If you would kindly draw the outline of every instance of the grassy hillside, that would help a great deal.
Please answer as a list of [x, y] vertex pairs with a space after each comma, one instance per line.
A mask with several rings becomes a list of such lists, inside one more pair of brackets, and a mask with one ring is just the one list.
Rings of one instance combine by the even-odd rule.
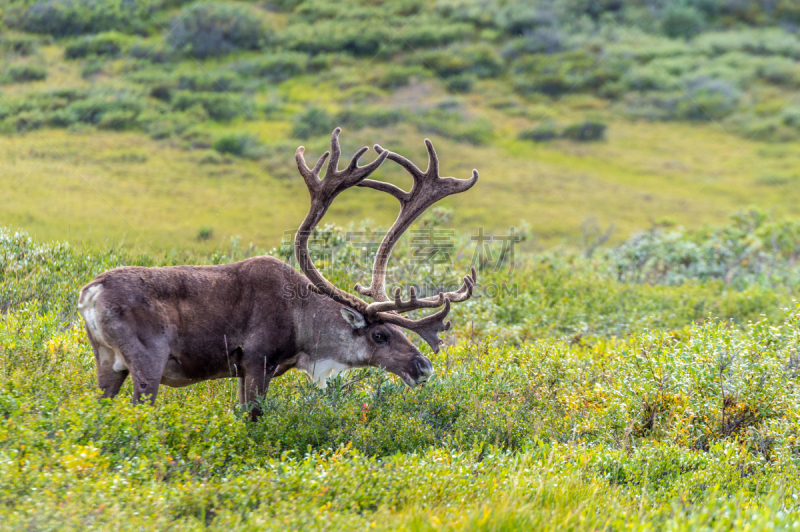
[[[2, 8], [2, 56], [4, 76], [1, 88], [0, 225], [25, 228], [44, 240], [62, 239], [93, 244], [111, 242], [153, 251], [189, 249], [208, 253], [235, 234], [260, 247], [276, 245], [284, 231], [295, 228], [306, 210], [306, 193], [291, 160], [295, 147], [305, 143], [313, 156], [324, 150], [332, 127], [342, 124], [345, 152], [376, 142], [424, 162], [423, 136], [432, 137], [449, 175], [467, 176], [474, 166], [481, 171], [481, 187], [447, 204], [454, 209], [453, 225], [464, 230], [499, 229], [527, 221], [542, 245], [579, 242], [588, 228], [615, 228], [612, 239], [619, 241], [634, 231], [662, 221], [693, 227], [723, 222], [729, 213], [749, 203], [770, 209], [774, 216], [796, 214], [798, 132], [800, 127], [795, 61], [800, 55], [800, 41], [794, 31], [798, 15], [792, 2], [550, 2], [374, 2], [113, 2], [7, 1]], [[384, 226], [394, 217], [394, 200], [360, 189], [341, 197], [329, 218], [340, 225], [369, 218]], [[378, 177], [406, 184], [409, 178], [387, 164]]]

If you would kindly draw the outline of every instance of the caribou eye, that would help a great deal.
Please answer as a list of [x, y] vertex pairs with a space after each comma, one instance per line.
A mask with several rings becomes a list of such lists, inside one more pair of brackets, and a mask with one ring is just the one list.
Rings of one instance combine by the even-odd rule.
[[372, 339], [378, 343], [386, 343], [387, 339], [386, 335], [380, 332], [376, 332], [372, 334]]

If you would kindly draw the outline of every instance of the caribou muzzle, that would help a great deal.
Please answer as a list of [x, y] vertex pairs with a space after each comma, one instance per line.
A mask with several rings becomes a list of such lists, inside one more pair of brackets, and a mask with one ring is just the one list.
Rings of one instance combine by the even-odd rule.
[[419, 385], [425, 384], [434, 373], [433, 365], [427, 357], [419, 355], [411, 359], [408, 370], [402, 372], [400, 376], [409, 387], [415, 387]]

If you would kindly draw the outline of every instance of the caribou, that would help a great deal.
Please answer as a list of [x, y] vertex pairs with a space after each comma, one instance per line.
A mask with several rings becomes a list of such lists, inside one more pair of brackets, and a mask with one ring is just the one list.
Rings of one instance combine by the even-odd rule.
[[[133, 404], [147, 400], [155, 402], [160, 384], [178, 388], [210, 379], [238, 378], [239, 403], [250, 406], [253, 420], [261, 414], [254, 401], [265, 394], [270, 381], [294, 367], [305, 372], [322, 388], [328, 378], [347, 369], [371, 366], [380, 367], [400, 377], [410, 388], [425, 383], [433, 373], [432, 362], [403, 334], [403, 329], [415, 332], [437, 353], [442, 342], [438, 334], [451, 328], [445, 320], [452, 304], [465, 301], [472, 296], [478, 277], [473, 267], [458, 290], [420, 298], [412, 286], [405, 300], [399, 287], [390, 298], [385, 289], [388, 260], [398, 239], [425, 210], [442, 198], [469, 190], [478, 180], [477, 169], [468, 180], [439, 176], [439, 160], [430, 140], [425, 139], [429, 165], [424, 172], [409, 160], [376, 144], [377, 159], [361, 167], [358, 163], [369, 147], [361, 148], [342, 171], [338, 169], [341, 152], [339, 141], [340, 128], [333, 130], [330, 149], [309, 169], [300, 146], [295, 153], [296, 164], [310, 194], [310, 208], [294, 238], [294, 253], [301, 273], [287, 263], [265, 255], [225, 265], [154, 267], [120, 267], [102, 273], [81, 289], [78, 305], [94, 353], [101, 398], [114, 398], [129, 374], [133, 380]], [[372, 303], [332, 285], [315, 266], [307, 243], [312, 232], [340, 193], [357, 185], [393, 195], [400, 203], [399, 215], [382, 240], [376, 252], [370, 286], [355, 285], [354, 290]], [[387, 182], [366, 179], [387, 159], [399, 164], [414, 178], [409, 192]], [[439, 309], [417, 320], [403, 315], [419, 309]], [[327, 159], [327, 168], [323, 178], [319, 175]]]

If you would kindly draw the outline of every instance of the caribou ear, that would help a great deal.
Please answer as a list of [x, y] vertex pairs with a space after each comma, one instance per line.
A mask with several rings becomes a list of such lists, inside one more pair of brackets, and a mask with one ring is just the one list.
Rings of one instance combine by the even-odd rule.
[[356, 311], [348, 307], [341, 307], [341, 313], [345, 320], [355, 329], [360, 329], [366, 327], [367, 324], [366, 321], [362, 315]]

